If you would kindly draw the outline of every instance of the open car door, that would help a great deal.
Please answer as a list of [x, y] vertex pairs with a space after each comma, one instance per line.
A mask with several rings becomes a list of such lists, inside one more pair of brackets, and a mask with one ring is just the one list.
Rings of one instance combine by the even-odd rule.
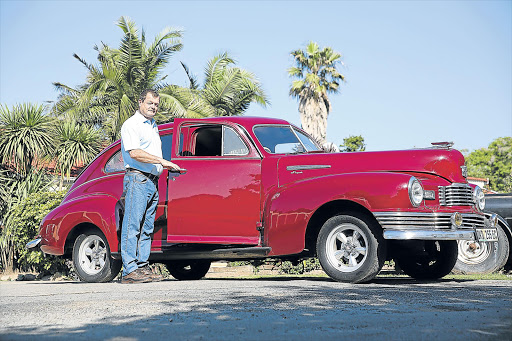
[[261, 220], [261, 156], [242, 129], [238, 125], [226, 122], [202, 120], [193, 120], [175, 119], [174, 126], [172, 161], [188, 172], [177, 175], [170, 172], [168, 187], [168, 220], [167, 243], [199, 243], [241, 245], [260, 245], [260, 233], [257, 227]]

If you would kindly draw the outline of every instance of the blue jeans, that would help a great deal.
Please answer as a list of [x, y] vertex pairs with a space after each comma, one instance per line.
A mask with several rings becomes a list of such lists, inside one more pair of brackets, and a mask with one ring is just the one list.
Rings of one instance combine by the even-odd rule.
[[123, 277], [140, 267], [147, 265], [151, 249], [151, 238], [154, 228], [155, 214], [159, 198], [157, 184], [142, 174], [136, 172], [130, 171], [125, 174], [123, 184], [123, 188], [125, 199], [125, 211], [123, 219], [121, 235], [121, 253], [123, 264]]

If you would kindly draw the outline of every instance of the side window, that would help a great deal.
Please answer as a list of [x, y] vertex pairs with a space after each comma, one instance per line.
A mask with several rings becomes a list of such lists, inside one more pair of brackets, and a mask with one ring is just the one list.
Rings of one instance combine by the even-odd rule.
[[222, 155], [237, 155], [239, 156], [246, 155], [250, 152], [247, 147], [240, 137], [233, 129], [229, 127], [223, 126], [223, 136], [222, 151]]
[[167, 135], [163, 135], [161, 136], [162, 148], [162, 154], [164, 159], [170, 161], [171, 159], [172, 139], [173, 134], [169, 134]]
[[104, 169], [106, 173], [111, 173], [115, 172], [124, 171], [124, 165], [122, 155], [120, 150], [114, 154], [108, 161], [106, 164]]
[[270, 153], [286, 154], [287, 153], [300, 153], [305, 152], [303, 147], [289, 126], [259, 126], [254, 128], [254, 133], [266, 151]]
[[315, 143], [312, 139], [300, 131], [294, 128], [294, 130], [302, 143], [306, 148], [309, 151], [317, 151], [321, 150]]
[[221, 149], [222, 133], [221, 126], [204, 126], [206, 127], [201, 127], [195, 130], [194, 134], [195, 136], [195, 148], [193, 156], [220, 156], [222, 148]]
[[[249, 149], [235, 130], [230, 127], [217, 124], [196, 125], [184, 126], [181, 131], [190, 138], [185, 141], [186, 147], [180, 145], [180, 156], [203, 157], [238, 156], [249, 155]], [[179, 141], [183, 141], [182, 137]]]

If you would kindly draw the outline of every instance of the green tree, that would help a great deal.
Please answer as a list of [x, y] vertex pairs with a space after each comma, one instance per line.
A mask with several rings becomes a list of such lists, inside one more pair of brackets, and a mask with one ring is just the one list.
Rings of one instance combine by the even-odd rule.
[[331, 109], [331, 104], [327, 94], [335, 94], [339, 92], [340, 83], [344, 81], [345, 77], [337, 71], [337, 67], [341, 62], [341, 54], [334, 51], [329, 47], [320, 49], [317, 43], [311, 42], [307, 45], [305, 50], [297, 50], [290, 52], [295, 61], [295, 66], [288, 69], [288, 73], [290, 77], [299, 79], [293, 81], [290, 90], [290, 96], [297, 98], [299, 101], [299, 111], [301, 120], [302, 128], [316, 139], [322, 144], [326, 141], [327, 119]]
[[39, 162], [52, 151], [53, 145], [52, 133], [53, 119], [45, 113], [45, 108], [41, 105], [27, 103], [16, 105], [11, 109], [4, 106], [0, 106], [0, 163], [18, 172], [23, 176], [30, 172], [35, 163]]
[[474, 151], [467, 156], [466, 157], [466, 164], [468, 168], [468, 175], [473, 177], [488, 178], [490, 179], [490, 189], [499, 192], [512, 192], [512, 137], [505, 137], [494, 140], [487, 148], [482, 148]]
[[[236, 63], [227, 53], [223, 53], [214, 57], [209, 61], [205, 70], [205, 79], [204, 86], [199, 89], [202, 97], [213, 109], [215, 116], [234, 116], [243, 115], [251, 103], [257, 103], [264, 107], [270, 103], [255, 75], [248, 71], [234, 66]], [[191, 83], [191, 87], [197, 86], [195, 82], [195, 78], [191, 76], [186, 67], [184, 66]]]
[[356, 136], [350, 136], [347, 138], [343, 138], [343, 143], [340, 147], [340, 151], [345, 152], [354, 152], [365, 151], [366, 147], [366, 145], [364, 142], [364, 138], [360, 135]]
[[[116, 25], [122, 29], [124, 35], [118, 49], [113, 49], [105, 44], [94, 47], [98, 54], [99, 66], [91, 65], [75, 54], [74, 57], [85, 66], [88, 72], [86, 83], [76, 88], [72, 88], [60, 83], [53, 83], [61, 93], [58, 102], [54, 105], [53, 113], [60, 116], [67, 115], [73, 118], [80, 123], [85, 122], [99, 126], [103, 130], [105, 139], [110, 142], [116, 141], [119, 137], [121, 127], [125, 120], [131, 116], [138, 107], [137, 103], [139, 94], [144, 90], [150, 88], [158, 90], [169, 87], [164, 82], [166, 76], [161, 75], [162, 71], [173, 54], [182, 49], [181, 36], [181, 31], [167, 28], [157, 35], [152, 44], [147, 44], [144, 30], [140, 34], [134, 22], [122, 16]], [[194, 100], [189, 98], [184, 99], [184, 90], [180, 93], [181, 97], [177, 98], [172, 91], [162, 91], [160, 105], [160, 121], [174, 117], [187, 116], [187, 106]]]
[[61, 175], [61, 188], [62, 186], [62, 181], [65, 177], [69, 178], [71, 171], [74, 166], [82, 166], [87, 164], [94, 159], [101, 147], [100, 142], [100, 132], [93, 127], [86, 124], [80, 124], [73, 120], [68, 121], [60, 121], [55, 130], [55, 138], [56, 144], [54, 149], [53, 158], [56, 162], [56, 169]]

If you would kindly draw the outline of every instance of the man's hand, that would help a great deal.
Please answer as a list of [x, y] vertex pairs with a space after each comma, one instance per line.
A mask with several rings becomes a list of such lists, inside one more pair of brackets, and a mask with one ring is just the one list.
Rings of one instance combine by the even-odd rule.
[[135, 160], [145, 163], [161, 164], [165, 168], [172, 171], [185, 172], [186, 170], [181, 168], [177, 165], [169, 161], [162, 158], [157, 157], [146, 152], [140, 149], [135, 149], [129, 151], [130, 156]]
[[161, 163], [163, 167], [169, 170], [174, 171], [172, 170], [180, 172], [186, 171], [180, 167], [172, 162], [168, 161], [164, 159], [162, 159]]

